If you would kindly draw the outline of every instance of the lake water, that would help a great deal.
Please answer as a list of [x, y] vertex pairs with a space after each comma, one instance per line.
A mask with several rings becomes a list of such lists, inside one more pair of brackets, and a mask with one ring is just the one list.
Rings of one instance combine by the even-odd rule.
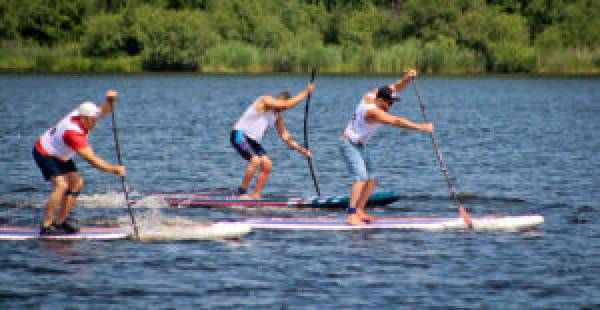
[[[600, 308], [600, 176], [600, 78], [463, 78], [421, 77], [417, 84], [432, 120], [448, 169], [460, 193], [471, 198], [463, 203], [472, 216], [542, 214], [547, 222], [533, 231], [515, 233], [431, 232], [277, 232], [257, 231], [237, 242], [214, 241], [141, 243], [128, 240], [109, 242], [0, 242], [0, 307], [5, 308], [146, 308], [150, 307], [195, 308], [529, 308]], [[257, 96], [287, 90], [295, 94], [306, 86], [308, 76], [84, 76], [0, 75], [0, 225], [38, 226], [49, 189], [30, 156], [35, 138], [84, 99], [102, 102], [107, 88], [119, 91], [116, 111], [129, 187], [137, 193], [186, 192], [209, 188], [237, 188], [245, 164], [229, 145], [229, 131], [243, 111]], [[383, 127], [370, 144], [379, 170], [379, 190], [399, 192], [403, 199], [386, 208], [375, 208], [372, 213], [380, 217], [457, 216], [457, 212], [439, 168], [431, 142], [426, 134]], [[318, 76], [311, 106], [309, 138], [321, 192], [327, 195], [347, 193], [351, 182], [335, 145], [361, 96], [368, 90], [393, 81], [391, 76]], [[80, 202], [73, 212], [82, 226], [113, 226], [128, 216], [119, 200], [120, 178], [95, 170], [78, 157], [77, 164], [86, 181]], [[263, 142], [273, 162], [273, 170], [264, 194], [314, 195], [306, 159], [286, 146], [271, 129]], [[222, 210], [138, 208], [139, 216], [203, 220], [240, 219], [249, 216], [296, 216], [295, 210], [256, 214]], [[110, 117], [100, 121], [89, 137], [95, 152], [112, 163], [116, 163]], [[417, 121], [422, 120], [414, 91], [410, 85], [390, 112]], [[302, 141], [303, 104], [283, 113], [286, 126], [298, 141]], [[326, 216], [337, 211], [302, 211], [301, 216]]]

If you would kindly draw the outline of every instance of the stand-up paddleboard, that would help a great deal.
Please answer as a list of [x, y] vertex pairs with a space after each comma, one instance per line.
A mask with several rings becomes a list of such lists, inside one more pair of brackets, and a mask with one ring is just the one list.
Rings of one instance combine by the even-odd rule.
[[128, 238], [128, 233], [123, 229], [116, 227], [105, 227], [85, 228], [81, 228], [80, 232], [75, 234], [41, 235], [39, 233], [39, 228], [25, 227], [0, 227], [0, 240], [25, 240], [34, 239], [57, 240], [107, 240], [124, 239]]
[[[150, 198], [166, 202], [169, 206], [178, 207], [198, 207], [202, 208], [243, 207], [253, 208], [270, 207], [309, 208], [347, 208], [350, 198], [346, 196], [298, 197], [286, 196], [271, 196], [260, 199], [252, 199], [248, 200], [240, 199], [229, 190], [216, 190], [214, 191], [204, 191], [192, 193], [156, 194], [143, 197], [143, 200]], [[392, 192], [373, 193], [368, 200], [367, 206], [384, 206], [399, 200], [400, 196]]]
[[[161, 240], [198, 240], [221, 239], [233, 239], [242, 237], [252, 231], [252, 226], [246, 223], [240, 222], [216, 222], [218, 223], [171, 225], [162, 225], [147, 227], [139, 227], [139, 236], [142, 241]], [[126, 239], [131, 238], [133, 231], [129, 229], [114, 227], [81, 228], [79, 233], [73, 234], [65, 234], [39, 235], [39, 228], [23, 227], [0, 227], [0, 240], [32, 240], [30, 239], [73, 241], [80, 240], [107, 240]]]
[[[256, 229], [275, 230], [293, 230], [336, 231], [365, 230], [419, 230], [430, 231], [459, 230], [468, 229], [462, 218], [383, 218], [367, 224], [358, 226], [347, 224], [345, 218], [255, 218], [246, 220], [246, 222]], [[473, 229], [477, 231], [518, 231], [533, 228], [544, 223], [544, 218], [540, 215], [526, 215], [522, 216], [489, 216], [485, 217], [471, 218], [473, 225]]]
[[157, 240], [199, 240], [224, 239], [238, 239], [248, 234], [252, 231], [252, 226], [246, 223], [240, 222], [215, 222], [217, 223], [196, 224], [174, 225], [162, 225], [150, 227], [142, 227], [140, 230], [140, 238], [142, 241]]

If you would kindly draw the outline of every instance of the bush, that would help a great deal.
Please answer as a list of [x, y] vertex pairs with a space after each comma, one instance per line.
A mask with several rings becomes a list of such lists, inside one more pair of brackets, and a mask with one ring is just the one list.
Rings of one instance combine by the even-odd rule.
[[369, 72], [374, 71], [376, 52], [371, 46], [353, 46], [343, 48], [342, 53], [343, 66], [341, 71], [346, 72], [358, 73], [359, 72]]
[[142, 65], [144, 69], [153, 70], [178, 70], [191, 71], [198, 70], [203, 56], [207, 48], [218, 42], [219, 38], [208, 22], [205, 15], [200, 12], [155, 10], [149, 7], [142, 7], [136, 13], [135, 31], [143, 44], [143, 50], [141, 54]]
[[260, 54], [258, 49], [254, 46], [242, 42], [232, 41], [219, 44], [208, 49], [204, 58], [204, 65], [208, 70], [225, 71], [229, 69], [236, 69], [251, 70], [252, 68], [257, 69], [260, 65]]
[[86, 29], [82, 39], [82, 51], [84, 55], [91, 56], [100, 56], [104, 57], [125, 54], [134, 55], [138, 54], [141, 49], [141, 44], [138, 40], [124, 24], [122, 14], [116, 15], [99, 15], [90, 19], [86, 25]]
[[299, 61], [301, 57], [299, 50], [295, 46], [288, 45], [276, 49], [272, 48], [268, 48], [263, 51], [263, 66], [275, 72], [292, 72], [300, 70]]
[[473, 51], [465, 48], [461, 48], [453, 39], [443, 36], [439, 36], [437, 40], [428, 42], [424, 45], [424, 58], [420, 64], [422, 70], [431, 73], [446, 73], [469, 72], [482, 72], [485, 68], [485, 60]]
[[522, 45], [511, 43], [499, 43], [491, 46], [491, 62], [492, 67], [495, 72], [512, 73], [532, 73], [537, 66], [537, 53], [534, 48]]
[[541, 51], [539, 59], [539, 73], [572, 73], [593, 72], [598, 73], [600, 66], [600, 50], [591, 51], [591, 50], [584, 48], [553, 48], [555, 49], [543, 50]]
[[410, 68], [417, 68], [419, 58], [423, 59], [421, 53], [422, 49], [422, 45], [420, 41], [414, 40], [409, 40], [400, 45], [400, 44], [391, 46], [391, 47], [380, 50], [375, 53], [373, 61], [373, 71], [381, 73], [396, 73], [403, 72]]
[[301, 70], [306, 72], [310, 71], [313, 66], [317, 66], [321, 72], [334, 71], [342, 65], [342, 57], [340, 48], [332, 46], [324, 46], [320, 43], [316, 43], [306, 48], [301, 50], [302, 51], [298, 61], [298, 64]]

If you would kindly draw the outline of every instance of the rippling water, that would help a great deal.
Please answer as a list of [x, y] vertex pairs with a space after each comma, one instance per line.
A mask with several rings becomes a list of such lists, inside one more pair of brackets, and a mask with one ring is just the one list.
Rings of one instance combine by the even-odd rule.
[[[599, 217], [600, 79], [506, 78], [421, 78], [417, 84], [434, 122], [445, 160], [460, 192], [468, 198], [464, 204], [472, 215], [543, 214], [547, 223], [533, 231], [517, 233], [423, 232], [256, 232], [238, 242], [220, 241], [141, 243], [133, 241], [97, 242], [0, 242], [0, 304], [3, 308], [42, 307], [159, 307], [354, 308], [397, 307], [422, 308], [600, 308], [600, 241]], [[283, 90], [300, 91], [309, 78], [302, 76], [45, 76], [0, 75], [0, 225], [38, 225], [49, 188], [31, 159], [31, 148], [37, 136], [85, 98], [101, 101], [106, 88], [119, 90], [117, 112], [124, 161], [128, 167], [128, 186], [143, 194], [238, 186], [244, 164], [229, 146], [229, 130], [253, 98]], [[380, 174], [380, 189], [400, 192], [402, 200], [388, 207], [371, 211], [381, 217], [457, 216], [427, 135], [384, 127], [371, 143]], [[321, 191], [326, 194], [347, 193], [350, 182], [335, 144], [361, 95], [367, 90], [392, 81], [390, 77], [319, 76], [311, 107], [310, 140]], [[115, 225], [127, 216], [119, 197], [120, 183], [116, 177], [97, 171], [79, 159], [77, 163], [86, 181], [81, 202], [73, 212], [83, 225]], [[312, 182], [304, 159], [281, 142], [273, 131], [268, 134], [264, 144], [275, 165], [264, 193], [313, 195]], [[268, 213], [190, 209], [168, 210], [154, 207], [137, 209], [139, 215], [200, 220], [240, 219], [247, 216], [294, 216], [294, 210]], [[97, 154], [115, 163], [110, 119], [104, 119], [91, 134], [91, 142]], [[422, 120], [411, 85], [391, 112], [415, 120]], [[285, 125], [300, 142], [302, 138], [303, 107], [284, 112]], [[327, 215], [332, 211], [304, 211], [302, 216]]]

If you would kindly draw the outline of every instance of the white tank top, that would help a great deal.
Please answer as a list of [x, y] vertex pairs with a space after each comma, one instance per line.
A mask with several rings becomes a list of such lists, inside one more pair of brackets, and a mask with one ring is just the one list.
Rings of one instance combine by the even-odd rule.
[[246, 110], [234, 127], [235, 130], [239, 130], [243, 132], [251, 138], [257, 142], [261, 142], [263, 138], [265, 132], [274, 125], [277, 118], [277, 113], [272, 111], [268, 111], [264, 113], [259, 113], [256, 108], [256, 105], [258, 100], [257, 98]]
[[40, 136], [39, 140], [44, 151], [45, 151], [50, 155], [58, 158], [64, 161], [67, 161], [73, 157], [74, 151], [64, 143], [64, 135], [66, 131], [73, 130], [82, 133], [86, 132], [77, 124], [72, 121], [72, 118], [78, 115], [77, 110], [74, 110], [68, 114], [55, 126], [50, 128]]
[[344, 133], [352, 142], [366, 144], [375, 133], [376, 131], [382, 124], [378, 123], [370, 124], [366, 122], [365, 117], [366, 112], [372, 109], [377, 108], [375, 104], [369, 104], [365, 102], [365, 98], [375, 98], [374, 94], [369, 93], [363, 98], [357, 107], [355, 113], [353, 117], [348, 124], [346, 128]]

